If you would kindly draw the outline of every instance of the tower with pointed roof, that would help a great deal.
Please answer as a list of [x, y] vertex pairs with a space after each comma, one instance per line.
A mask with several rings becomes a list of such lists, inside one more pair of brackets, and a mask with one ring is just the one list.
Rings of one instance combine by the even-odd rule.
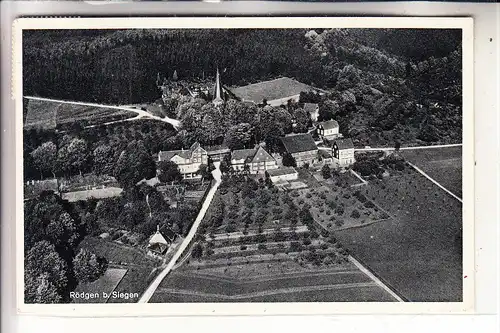
[[224, 103], [224, 94], [220, 78], [219, 69], [217, 68], [215, 85], [214, 90], [213, 97], [213, 101], [214, 105], [218, 107]]

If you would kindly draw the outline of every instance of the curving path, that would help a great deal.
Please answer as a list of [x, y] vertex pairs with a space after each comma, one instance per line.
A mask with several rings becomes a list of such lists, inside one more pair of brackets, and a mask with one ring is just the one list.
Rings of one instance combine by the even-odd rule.
[[170, 261], [160, 274], [153, 281], [145, 291], [137, 303], [147, 303], [151, 298], [165, 277], [170, 273], [177, 261], [181, 256], [183, 252], [187, 249], [197, 232], [197, 230], [203, 219], [218, 188], [221, 183], [221, 177], [222, 175], [219, 168], [221, 162], [214, 162], [215, 169], [212, 173], [215, 183], [209, 191], [195, 220], [188, 234], [179, 247]]
[[[46, 101], [58, 103], [67, 104], [86, 106], [101, 107], [105, 108], [122, 110], [131, 112], [136, 113], [136, 117], [125, 120], [125, 121], [136, 120], [142, 118], [151, 119], [171, 124], [175, 129], [178, 129], [180, 125], [180, 121], [169, 117], [161, 118], [143, 110], [126, 106], [122, 106], [110, 105], [94, 103], [82, 102], [62, 100], [52, 99], [39, 97], [29, 96], [24, 96], [24, 98], [34, 100]], [[115, 122], [109, 122], [108, 125]], [[123, 122], [122, 120], [117, 122]]]

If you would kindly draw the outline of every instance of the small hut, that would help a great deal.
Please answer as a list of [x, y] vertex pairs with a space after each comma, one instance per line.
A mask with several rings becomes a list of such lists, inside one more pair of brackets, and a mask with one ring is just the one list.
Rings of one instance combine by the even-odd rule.
[[155, 234], [150, 238], [148, 246], [148, 249], [157, 254], [163, 254], [168, 249], [169, 245], [169, 243], [165, 238], [160, 232], [159, 229], [159, 225], [157, 225], [157, 230]]

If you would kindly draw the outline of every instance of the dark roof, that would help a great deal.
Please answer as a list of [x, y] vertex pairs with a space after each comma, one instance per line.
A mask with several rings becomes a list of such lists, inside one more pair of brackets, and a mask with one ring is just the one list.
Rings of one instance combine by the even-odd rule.
[[349, 138], [345, 138], [347, 139], [338, 139], [334, 140], [334, 144], [336, 144], [338, 148], [338, 149], [342, 150], [343, 149], [353, 149], [354, 147], [354, 145], [351, 139]]
[[243, 159], [244, 160], [248, 158], [250, 158], [255, 155], [256, 150], [254, 149], [239, 149], [232, 151], [231, 159], [235, 160], [239, 160]]
[[315, 112], [317, 110], [318, 106], [318, 104], [314, 103], [304, 103], [304, 107], [303, 108], [306, 112], [311, 113]]
[[259, 146], [258, 148], [254, 149], [245, 149], [233, 150], [231, 158], [233, 160], [239, 160], [243, 159], [247, 162], [257, 163], [260, 162], [265, 162], [276, 161], [263, 147]]
[[294, 153], [310, 151], [317, 150], [317, 147], [313, 138], [310, 134], [295, 134], [297, 135], [292, 135], [280, 138], [287, 152], [292, 154]]
[[276, 160], [263, 148], [264, 147], [259, 146], [256, 152], [251, 161], [252, 163], [265, 162], [271, 162]]
[[323, 127], [323, 129], [327, 130], [335, 128], [339, 128], [339, 125], [337, 121], [333, 120], [327, 120], [329, 121], [320, 122], [318, 125]]
[[217, 146], [212, 146], [208, 147], [205, 149], [209, 155], [211, 154], [215, 154], [226, 153], [230, 152], [230, 150], [227, 146], [223, 145], [215, 145]]
[[193, 151], [197, 149], [201, 145], [197, 142], [196, 142], [187, 150], [179, 150], [165, 151], [161, 151], [158, 153], [159, 159], [159, 161], [163, 161], [167, 160], [167, 161], [174, 157], [175, 155], [179, 155], [181, 157], [185, 159], [187, 159], [191, 158]]
[[279, 167], [281, 168], [267, 170], [267, 173], [271, 176], [279, 176], [284, 175], [297, 173], [297, 171], [295, 168], [291, 167]]
[[191, 156], [191, 150], [174, 150], [172, 151], [161, 151], [158, 153], [159, 159], [159, 161], [168, 161], [172, 159], [175, 155], [178, 155], [185, 159], [189, 159]]
[[247, 101], [251, 101], [257, 104], [262, 102], [265, 98], [268, 101], [284, 98], [300, 94], [301, 92], [318, 91], [323, 91], [319, 89], [308, 85], [287, 77], [285, 77], [267, 81], [265, 81], [236, 88], [231, 89], [232, 93], [241, 99]]

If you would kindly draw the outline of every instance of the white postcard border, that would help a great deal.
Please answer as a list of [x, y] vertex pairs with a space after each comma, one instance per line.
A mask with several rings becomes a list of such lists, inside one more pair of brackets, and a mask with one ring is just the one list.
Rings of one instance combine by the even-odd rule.
[[[242, 315], [307, 315], [330, 314], [448, 314], [473, 313], [475, 304], [474, 263], [475, 250], [474, 245], [474, 162], [473, 61], [473, 18], [399, 17], [344, 17], [340, 18], [318, 17], [278, 17], [198, 18], [149, 18], [22, 18], [15, 21], [13, 27], [13, 69], [12, 92], [16, 107], [16, 198], [16, 289], [18, 313], [55, 316], [143, 316]], [[415, 28], [462, 29], [463, 65], [462, 79], [463, 101], [463, 222], [463, 302], [427, 302], [401, 303], [370, 302], [294, 303], [223, 303], [121, 304], [24, 304], [24, 262], [23, 172], [22, 83], [22, 31], [26, 29], [137, 29], [160, 28], [182, 29], [205, 28], [312, 28]]]

